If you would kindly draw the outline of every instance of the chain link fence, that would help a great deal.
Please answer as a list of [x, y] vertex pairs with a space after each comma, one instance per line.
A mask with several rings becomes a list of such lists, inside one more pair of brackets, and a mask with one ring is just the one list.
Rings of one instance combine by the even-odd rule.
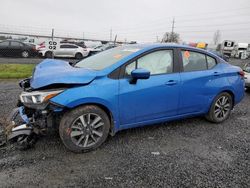
[[120, 44], [125, 43], [122, 41], [116, 41], [116, 35], [114, 38], [112, 35], [112, 30], [105, 33], [96, 33], [76, 31], [71, 31], [57, 30], [49, 28], [18, 27], [10, 26], [6, 26], [0, 25], [0, 57], [30, 58], [34, 57], [47, 58], [51, 58], [58, 57], [81, 59], [90, 55], [92, 55], [106, 48], [109, 49], [109, 48], [117, 46], [118, 42]]

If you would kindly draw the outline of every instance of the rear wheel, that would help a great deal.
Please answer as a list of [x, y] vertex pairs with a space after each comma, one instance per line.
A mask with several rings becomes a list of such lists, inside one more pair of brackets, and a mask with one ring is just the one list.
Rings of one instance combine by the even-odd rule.
[[29, 52], [27, 51], [23, 51], [21, 54], [22, 57], [24, 58], [28, 58], [29, 56]]
[[48, 58], [52, 58], [52, 53], [53, 52], [49, 51], [45, 53], [45, 57]]
[[220, 123], [226, 120], [230, 115], [233, 105], [233, 101], [232, 97], [229, 93], [225, 92], [224, 92], [220, 94], [214, 99], [214, 100], [210, 108], [209, 112], [206, 116], [206, 119], [212, 122], [216, 123]]
[[75, 56], [76, 59], [82, 59], [83, 57], [84, 56], [80, 53], [76, 53]]
[[100, 108], [96, 106], [92, 105], [85, 106], [79, 107], [70, 111], [64, 115], [61, 121], [59, 129], [60, 136], [65, 146], [70, 150], [77, 153], [82, 152], [86, 152], [95, 149], [101, 145], [106, 139], [108, 135], [110, 127], [110, 121], [106, 113]]

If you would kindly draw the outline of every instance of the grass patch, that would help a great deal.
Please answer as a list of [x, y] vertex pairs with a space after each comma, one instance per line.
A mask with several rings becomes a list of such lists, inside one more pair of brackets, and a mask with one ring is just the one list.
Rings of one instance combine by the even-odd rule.
[[34, 64], [0, 64], [0, 79], [13, 79], [26, 78], [31, 76], [33, 70], [36, 65]]

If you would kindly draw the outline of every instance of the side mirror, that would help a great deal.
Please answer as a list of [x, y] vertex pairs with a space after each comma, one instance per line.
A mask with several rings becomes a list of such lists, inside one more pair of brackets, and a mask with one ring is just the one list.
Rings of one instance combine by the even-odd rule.
[[132, 84], [136, 84], [137, 80], [140, 79], [148, 79], [150, 76], [150, 71], [149, 71], [145, 69], [139, 68], [140, 69], [136, 69], [131, 72], [132, 79], [131, 79], [130, 83]]

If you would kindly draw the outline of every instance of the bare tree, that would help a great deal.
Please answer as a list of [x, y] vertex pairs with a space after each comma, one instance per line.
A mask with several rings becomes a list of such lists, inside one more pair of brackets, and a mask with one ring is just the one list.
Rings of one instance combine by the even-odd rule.
[[172, 32], [166, 32], [163, 37], [162, 40], [162, 42], [168, 43], [169, 42], [178, 43], [180, 39], [180, 37], [178, 33]]
[[220, 30], [217, 30], [214, 34], [213, 39], [214, 45], [217, 45], [219, 43], [221, 36]]

